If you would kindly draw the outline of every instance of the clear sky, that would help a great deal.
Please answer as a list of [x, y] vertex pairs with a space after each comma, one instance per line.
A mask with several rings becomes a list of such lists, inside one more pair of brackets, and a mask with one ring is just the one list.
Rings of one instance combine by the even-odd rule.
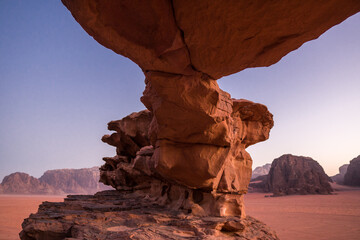
[[[107, 134], [107, 122], [119, 119], [132, 112], [145, 109], [139, 99], [144, 89], [144, 77], [139, 67], [129, 60], [103, 47], [90, 37], [73, 18], [60, 1], [48, 0], [27, 1], [9, 0], [0, 0], [0, 181], [4, 176], [16, 171], [26, 172], [38, 178], [47, 169], [92, 167], [102, 165], [102, 156], [113, 156], [116, 149], [101, 142], [102, 135]], [[268, 163], [285, 153], [312, 157], [320, 163], [329, 175], [337, 173], [338, 167], [360, 154], [360, 13], [332, 28], [318, 39], [307, 43], [297, 50], [287, 55], [278, 63], [270, 67], [249, 69], [218, 80], [219, 86], [236, 98], [244, 98], [265, 104], [274, 115], [275, 124], [268, 141], [247, 148], [254, 160], [254, 167]]]

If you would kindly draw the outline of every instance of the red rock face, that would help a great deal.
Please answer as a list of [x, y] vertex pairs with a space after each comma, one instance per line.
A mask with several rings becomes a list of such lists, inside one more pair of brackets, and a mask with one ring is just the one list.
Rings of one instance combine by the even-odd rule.
[[103, 141], [117, 147], [117, 155], [112, 158], [105, 158], [106, 163], [102, 169], [102, 181], [119, 189], [149, 189], [150, 194], [169, 205], [191, 209], [193, 213], [225, 216], [230, 215], [244, 216], [242, 194], [246, 193], [251, 174], [252, 159], [245, 149], [249, 146], [268, 139], [273, 123], [272, 114], [267, 110], [266, 106], [248, 101], [231, 99], [229, 94], [219, 89], [216, 79], [242, 70], [249, 67], [268, 66], [277, 62], [286, 54], [299, 47], [305, 42], [316, 38], [329, 28], [339, 23], [360, 10], [360, 0], [291, 1], [287, 0], [273, 1], [228, 1], [152, 0], [148, 1], [130, 0], [82, 0], [76, 1], [62, 0], [82, 27], [101, 44], [129, 58], [139, 65], [145, 74], [146, 87], [141, 100], [150, 112], [134, 114], [120, 121], [110, 122], [109, 129], [117, 132], [103, 137]]
[[150, 0], [146, 1], [136, 0], [109, 0], [105, 1], [97, 0], [61, 0], [81, 25], [96, 41], [120, 54], [129, 58], [139, 65], [145, 71], [158, 71], [178, 74], [191, 75], [194, 70], [204, 73], [215, 79], [237, 72], [249, 67], [269, 66], [275, 63], [288, 53], [298, 48], [305, 42], [315, 39], [327, 30], [360, 10], [360, 0], [340, 0], [294, 1], [289, 0], [267, 1], [256, 1], [234, 0], [221, 1], [213, 0], [202, 1], [182, 0]]

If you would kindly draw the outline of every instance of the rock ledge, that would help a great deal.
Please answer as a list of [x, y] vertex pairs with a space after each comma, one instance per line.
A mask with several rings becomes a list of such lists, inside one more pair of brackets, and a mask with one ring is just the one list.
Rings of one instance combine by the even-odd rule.
[[201, 217], [192, 215], [185, 211], [180, 210], [176, 211], [163, 207], [135, 192], [119, 191], [112, 190], [100, 192], [93, 195], [69, 195], [64, 202], [56, 203], [44, 202], [39, 208], [38, 213], [32, 214], [29, 218], [25, 220], [22, 226], [23, 230], [20, 234], [21, 240], [46, 239], [123, 239], [262, 239], [267, 240], [278, 239], [275, 233], [263, 223], [253, 218], [248, 216], [242, 219], [238, 217]]

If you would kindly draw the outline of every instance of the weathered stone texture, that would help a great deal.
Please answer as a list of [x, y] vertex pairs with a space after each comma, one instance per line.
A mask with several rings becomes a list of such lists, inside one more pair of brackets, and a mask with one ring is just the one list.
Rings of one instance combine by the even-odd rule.
[[105, 1], [97, 0], [62, 0], [82, 27], [101, 44], [134, 61], [145, 71], [159, 71], [177, 74], [192, 75], [195, 70], [206, 74], [215, 79], [252, 67], [270, 66], [278, 61], [288, 53], [298, 48], [305, 42], [315, 39], [327, 30], [360, 10], [360, 0], [340, 0], [294, 1], [289, 0], [273, 1], [256, 1], [234, 0], [221, 1], [215, 0], [200, 1], [186, 0], [152, 0], [148, 1], [132, 0], [109, 0]]

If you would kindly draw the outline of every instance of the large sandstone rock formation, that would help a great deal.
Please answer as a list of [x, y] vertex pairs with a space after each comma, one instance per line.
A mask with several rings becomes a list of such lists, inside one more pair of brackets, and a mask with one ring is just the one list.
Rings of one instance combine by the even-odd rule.
[[314, 160], [308, 157], [295, 156], [288, 154], [286, 154], [274, 160], [267, 178], [267, 185], [268, 191], [273, 192], [274, 196], [288, 195], [293, 194], [329, 194], [333, 191], [329, 183], [330, 178], [325, 173], [322, 167]]
[[[195, 214], [223, 216], [233, 215], [244, 216], [242, 195], [246, 193], [251, 174], [251, 159], [245, 148], [250, 145], [266, 139], [273, 124], [272, 117], [265, 106], [245, 100], [232, 100], [228, 97], [228, 102], [222, 103], [228, 112], [228, 116], [218, 117], [220, 122], [216, 123], [209, 115], [194, 113], [187, 113], [178, 105], [193, 104], [195, 109], [196, 101], [190, 97], [186, 99], [178, 98], [177, 103], [165, 103], [171, 105], [169, 117], [174, 119], [168, 123], [164, 122], [163, 126], [158, 123], [158, 119], [168, 122], [167, 118], [162, 118], [161, 110], [157, 119], [152, 112], [146, 110], [138, 113], [134, 113], [121, 120], [109, 122], [109, 130], [117, 131], [111, 135], [104, 135], [103, 141], [115, 146], [117, 154], [114, 158], [104, 158], [106, 163], [101, 169], [101, 181], [119, 190], [141, 190], [165, 204], [187, 209]], [[196, 128], [189, 127], [186, 118], [202, 119]], [[176, 126], [184, 129], [182, 133], [177, 133]], [[170, 87], [176, 91], [185, 91], [179, 87]], [[206, 101], [201, 101], [198, 105], [210, 104]], [[161, 101], [153, 106], [161, 106]], [[202, 97], [206, 97], [205, 93]]]
[[4, 194], [48, 194], [53, 195], [59, 194], [63, 194], [65, 193], [60, 190], [56, 189], [48, 184], [39, 180], [39, 179], [33, 177], [25, 173], [17, 172], [9, 175], [5, 177], [4, 178], [1, 184], [2, 192]]
[[251, 179], [254, 179], [260, 176], [263, 176], [268, 174], [270, 170], [271, 166], [271, 163], [268, 163], [262, 166], [257, 167], [252, 171], [252, 175]]
[[[116, 133], [102, 137], [104, 142], [116, 147], [116, 157], [104, 158], [106, 163], [101, 170], [101, 180], [123, 192], [135, 192], [154, 204], [166, 206], [173, 210], [184, 210], [198, 216], [232, 217], [238, 222], [245, 220], [243, 200], [251, 177], [252, 159], [245, 149], [249, 146], [267, 139], [273, 124], [272, 115], [264, 105], [245, 100], [232, 99], [229, 94], [220, 89], [216, 80], [249, 67], [268, 66], [278, 61], [285, 55], [308, 41], [316, 38], [328, 29], [360, 10], [360, 1], [354, 0], [288, 1], [228, 1], [152, 0], [148, 1], [130, 0], [61, 0], [83, 28], [101, 44], [137, 63], [144, 72], [146, 87], [141, 100], [149, 111], [132, 114], [122, 120], [110, 122], [108, 128]], [[247, 238], [244, 225], [233, 223], [226, 230], [237, 234], [239, 238]], [[37, 224], [35, 218], [24, 223], [23, 239], [31, 235], [28, 230]], [[77, 224], [75, 219], [60, 225], [61, 230], [67, 224]], [[46, 233], [52, 227], [48, 227], [38, 232]]]
[[344, 178], [347, 171], [347, 169], [349, 165], [350, 164], [345, 164], [340, 167], [339, 168], [339, 174], [337, 174], [331, 177], [332, 180], [338, 184], [343, 184], [344, 182]]
[[360, 186], [360, 154], [359, 156], [350, 161], [350, 165], [348, 166], [347, 171], [344, 177], [344, 183], [345, 185], [354, 186]]
[[93, 168], [71, 169], [56, 169], [47, 171], [38, 179], [25, 173], [14, 173], [5, 177], [0, 185], [0, 193], [9, 194], [50, 194], [54, 195], [75, 194], [93, 194], [99, 191], [113, 189], [99, 182], [100, 175], [98, 166]]

